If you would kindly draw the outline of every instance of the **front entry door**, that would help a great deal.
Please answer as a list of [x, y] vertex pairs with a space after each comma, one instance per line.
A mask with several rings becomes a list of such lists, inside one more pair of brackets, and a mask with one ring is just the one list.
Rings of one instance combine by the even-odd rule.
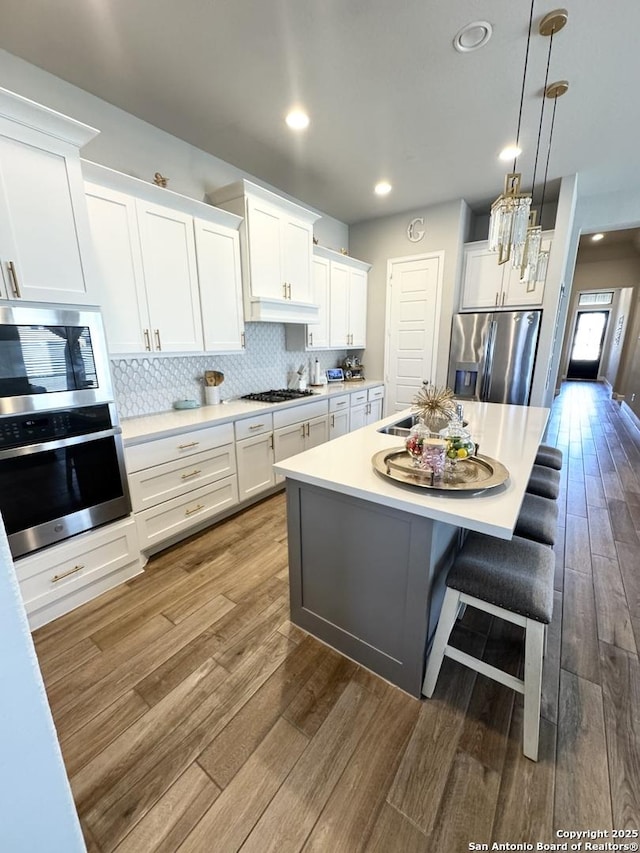
[[590, 311], [586, 312], [578, 312], [567, 375], [567, 379], [574, 379], [597, 380], [608, 318], [608, 312]]
[[385, 357], [385, 405], [386, 415], [406, 408], [411, 405], [424, 380], [435, 382], [437, 362], [438, 337], [444, 258], [444, 252], [435, 252], [431, 254], [405, 258], [391, 259], [388, 263], [387, 317]]

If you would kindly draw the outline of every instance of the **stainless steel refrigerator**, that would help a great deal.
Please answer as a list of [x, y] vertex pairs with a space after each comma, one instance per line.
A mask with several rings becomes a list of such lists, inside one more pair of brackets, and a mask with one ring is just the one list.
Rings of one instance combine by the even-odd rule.
[[529, 401], [542, 311], [515, 311], [511, 312], [491, 312], [458, 314], [453, 317], [448, 383], [457, 398], [512, 404], [527, 405]]

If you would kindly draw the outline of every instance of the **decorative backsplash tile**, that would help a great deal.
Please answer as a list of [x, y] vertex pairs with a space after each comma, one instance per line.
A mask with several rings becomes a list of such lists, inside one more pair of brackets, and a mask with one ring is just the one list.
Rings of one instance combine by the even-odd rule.
[[347, 353], [342, 350], [303, 352], [285, 350], [285, 325], [275, 323], [247, 323], [245, 330], [246, 349], [244, 353], [228, 355], [207, 355], [164, 357], [143, 357], [113, 359], [111, 363], [115, 394], [120, 417], [131, 417], [169, 410], [177, 399], [194, 399], [204, 404], [203, 377], [204, 370], [213, 369], [224, 372], [225, 380], [221, 388], [222, 399], [234, 398], [248, 393], [287, 386], [290, 376], [302, 364], [307, 365], [308, 377], [317, 356], [322, 369], [337, 366]]

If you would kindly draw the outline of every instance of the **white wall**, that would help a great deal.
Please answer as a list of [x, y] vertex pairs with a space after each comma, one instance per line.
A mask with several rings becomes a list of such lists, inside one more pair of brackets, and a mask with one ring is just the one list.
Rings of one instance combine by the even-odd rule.
[[[0, 80], [3, 87], [99, 129], [101, 133], [82, 150], [82, 157], [144, 180], [152, 181], [155, 172], [159, 171], [169, 179], [169, 189], [205, 202], [205, 194], [243, 177], [257, 182], [283, 195], [280, 190], [217, 158], [50, 74], [0, 49]], [[321, 245], [335, 248], [348, 247], [348, 226], [324, 214], [314, 227], [314, 232]]]
[[33, 853], [37, 851], [61, 851], [72, 853], [86, 850], [56, 735], [16, 578], [3, 524], [0, 516], [0, 818], [0, 850], [10, 853]]
[[[446, 384], [452, 317], [457, 305], [457, 289], [464, 242], [469, 228], [470, 211], [463, 199], [360, 223], [350, 227], [350, 255], [372, 263], [373, 267], [369, 275], [366, 364], [366, 374], [374, 379], [383, 376], [387, 285], [387, 260], [394, 258], [421, 254], [444, 250], [444, 273], [436, 384]], [[419, 243], [411, 242], [407, 236], [407, 226], [414, 217], [424, 217], [425, 236]]]

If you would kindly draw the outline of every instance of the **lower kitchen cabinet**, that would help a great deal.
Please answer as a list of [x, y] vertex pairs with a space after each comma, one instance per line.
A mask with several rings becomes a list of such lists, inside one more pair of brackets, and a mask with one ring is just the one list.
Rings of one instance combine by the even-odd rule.
[[235, 425], [237, 466], [239, 497], [240, 501], [249, 500], [270, 488], [275, 484], [273, 467], [274, 457], [273, 419], [271, 414], [240, 420]]
[[383, 385], [368, 389], [363, 389], [351, 395], [350, 420], [350, 431], [354, 430], [373, 423], [382, 418], [382, 414], [384, 391]]
[[345, 394], [337, 397], [330, 398], [329, 403], [329, 440], [333, 439], [350, 432], [350, 415], [349, 411], [350, 405], [350, 394]]
[[15, 561], [15, 568], [31, 628], [35, 629], [72, 610], [109, 589], [133, 577], [142, 571], [143, 562], [141, 558], [135, 519], [130, 516], [124, 519], [79, 535]]
[[[311, 402], [299, 407], [274, 413], [274, 457], [277, 462], [328, 441], [329, 433], [328, 402], [326, 399]], [[284, 477], [276, 476], [276, 482], [283, 482]]]

